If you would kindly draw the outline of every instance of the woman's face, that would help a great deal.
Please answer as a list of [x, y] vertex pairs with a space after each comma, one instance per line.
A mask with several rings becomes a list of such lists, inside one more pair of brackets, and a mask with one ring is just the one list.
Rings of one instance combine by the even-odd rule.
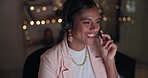
[[79, 44], [82, 45], [80, 44], [84, 45], [88, 45], [92, 44], [98, 31], [100, 30], [100, 19], [101, 17], [98, 11], [98, 8], [96, 7], [92, 7], [92, 8], [85, 10], [81, 13], [78, 15], [74, 17], [73, 24], [73, 28], [71, 30], [73, 38], [74, 38], [73, 43], [75, 43], [79, 45]]

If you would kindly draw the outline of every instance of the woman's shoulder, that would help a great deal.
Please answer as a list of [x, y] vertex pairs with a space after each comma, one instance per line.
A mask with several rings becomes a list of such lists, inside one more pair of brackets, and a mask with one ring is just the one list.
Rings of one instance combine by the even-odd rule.
[[42, 62], [44, 62], [44, 63], [54, 67], [58, 67], [56, 66], [59, 65], [60, 60], [62, 60], [62, 56], [63, 57], [60, 50], [61, 49], [59, 44], [55, 46], [54, 46], [51, 48], [45, 51], [40, 57]]
[[66, 53], [66, 47], [67, 45], [65, 40], [63, 40], [63, 41], [56, 45], [47, 50], [45, 50], [47, 51], [43, 53], [41, 57], [55, 58], [60, 58], [58, 57], [63, 56], [63, 52]]
[[61, 48], [61, 44], [62, 43], [58, 44], [45, 51], [42, 55], [42, 57], [49, 56], [47, 57], [55, 56], [60, 53], [62, 52], [59, 50], [63, 49]]

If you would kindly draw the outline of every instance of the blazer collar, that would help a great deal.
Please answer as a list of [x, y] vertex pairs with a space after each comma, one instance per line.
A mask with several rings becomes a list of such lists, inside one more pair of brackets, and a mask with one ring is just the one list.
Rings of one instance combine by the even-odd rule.
[[63, 78], [73, 78], [73, 73], [72, 66], [72, 62], [70, 61], [72, 61], [70, 57], [69, 52], [67, 41], [67, 38], [65, 37], [61, 44], [62, 44], [61, 47], [62, 54], [63, 58], [63, 62], [62, 67], [61, 69], [63, 74]]
[[70, 56], [69, 51], [67, 40], [67, 39], [66, 35], [62, 43], [62, 50], [63, 52], [62, 53], [64, 57], [63, 56], [64, 60], [64, 66], [68, 68], [70, 68], [71, 64]]

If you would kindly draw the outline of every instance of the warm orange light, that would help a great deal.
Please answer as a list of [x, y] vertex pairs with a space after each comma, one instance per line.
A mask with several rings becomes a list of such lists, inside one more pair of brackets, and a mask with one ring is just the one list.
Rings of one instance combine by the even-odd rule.
[[42, 6], [42, 10], [45, 11], [48, 9], [44, 6], [43, 8]]
[[122, 18], [120, 16], [118, 20], [121, 21], [122, 21]]
[[36, 24], [39, 25], [40, 25], [40, 21], [36, 21]]
[[30, 25], [34, 25], [34, 21], [30, 21]]
[[25, 25], [23, 25], [23, 29], [26, 30], [27, 28], [27, 26]]
[[58, 11], [56, 10], [59, 8], [55, 7], [53, 9], [54, 11]]
[[106, 21], [109, 19], [107, 17], [103, 17], [103, 20]]
[[62, 7], [64, 5], [62, 3], [58, 3], [58, 6]]
[[121, 19], [125, 22], [126, 21], [126, 17], [124, 17]]
[[45, 23], [44, 19], [43, 21], [42, 19], [41, 24], [44, 25]]
[[37, 9], [36, 12], [39, 13], [40, 11], [40, 9]]
[[53, 18], [51, 22], [53, 23], [56, 23], [56, 20], [54, 19]]
[[49, 24], [50, 22], [50, 20], [46, 20], [46, 24]]
[[34, 6], [31, 6], [30, 9], [31, 10], [33, 11], [35, 9]]
[[61, 23], [62, 21], [62, 19], [60, 17], [58, 20], [58, 23]]
[[127, 17], [127, 21], [131, 21], [131, 17]]

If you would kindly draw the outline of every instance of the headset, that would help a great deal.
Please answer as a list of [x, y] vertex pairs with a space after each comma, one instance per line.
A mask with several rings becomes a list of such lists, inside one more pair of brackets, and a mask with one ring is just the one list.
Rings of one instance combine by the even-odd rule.
[[68, 14], [71, 4], [74, 0], [71, 0], [67, 8], [67, 10], [63, 20], [61, 23], [61, 27], [65, 30], [68, 30], [72, 28], [73, 24], [71, 20], [68, 20]]

